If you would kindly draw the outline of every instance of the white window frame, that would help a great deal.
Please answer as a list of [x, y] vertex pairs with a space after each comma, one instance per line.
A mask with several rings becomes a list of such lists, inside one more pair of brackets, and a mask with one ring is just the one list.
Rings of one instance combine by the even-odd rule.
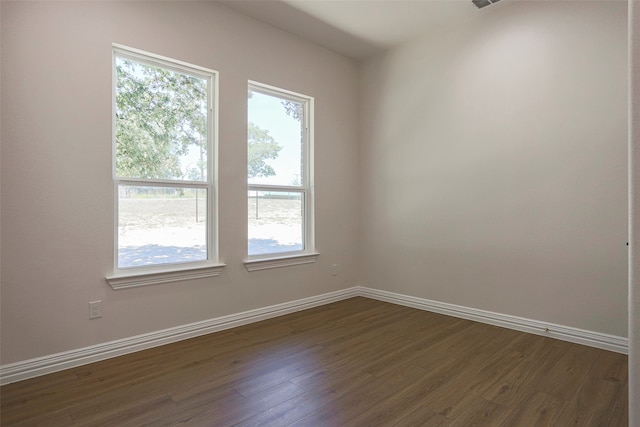
[[[213, 70], [155, 54], [113, 43], [112, 48], [112, 171], [114, 190], [114, 262], [113, 273], [105, 278], [112, 288], [118, 289], [174, 282], [220, 275], [224, 266], [218, 259], [218, 211], [217, 190], [218, 186], [217, 169], [218, 89], [218, 72]], [[174, 180], [131, 178], [119, 178], [116, 172], [116, 57], [130, 59], [143, 64], [150, 65], [208, 80], [207, 165], [207, 182]], [[123, 268], [118, 268], [119, 189], [121, 185], [129, 185], [174, 188], [195, 188], [207, 190], [207, 261], [202, 261]]]
[[[303, 240], [304, 246], [303, 250], [277, 253], [246, 256], [245, 265], [248, 271], [254, 271], [303, 264], [314, 263], [319, 255], [315, 248], [314, 184], [314, 98], [309, 96], [250, 80], [248, 84], [248, 90], [280, 98], [299, 103], [303, 106], [302, 177], [301, 186], [297, 186], [254, 184], [247, 183], [247, 193], [251, 191], [301, 192], [303, 200]], [[248, 255], [248, 239], [246, 245]]]

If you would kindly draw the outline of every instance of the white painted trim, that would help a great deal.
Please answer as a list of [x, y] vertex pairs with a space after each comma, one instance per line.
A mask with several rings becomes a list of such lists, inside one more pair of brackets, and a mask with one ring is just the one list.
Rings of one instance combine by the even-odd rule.
[[115, 357], [187, 339], [220, 331], [280, 316], [357, 296], [355, 287], [346, 289], [306, 298], [207, 320], [105, 343], [28, 360], [0, 366], [0, 385], [7, 384]]
[[211, 74], [215, 74], [217, 78], [218, 72], [214, 70], [172, 58], [164, 56], [116, 43], [112, 43], [112, 49], [120, 56], [150, 65], [154, 66], [159, 63], [164, 67], [169, 68], [175, 71], [198, 77], [206, 77]]
[[114, 290], [153, 285], [195, 279], [220, 276], [226, 264], [216, 264], [203, 266], [200, 262], [197, 267], [181, 268], [176, 268], [164, 271], [160, 270], [155, 270], [143, 272], [136, 270], [127, 275], [127, 270], [119, 270], [119, 274], [108, 276], [105, 279]]
[[363, 287], [357, 287], [357, 294], [364, 297], [451, 316], [470, 320], [543, 336], [625, 354], [628, 354], [628, 338], [606, 334], [525, 318], [482, 310], [410, 296], [381, 290]]
[[465, 319], [535, 334], [626, 354], [628, 353], [628, 339], [626, 338], [497, 313], [364, 287], [358, 286], [338, 291], [225, 316], [145, 334], [65, 352], [0, 366], [0, 385], [11, 383], [155, 347], [240, 326], [359, 296]]
[[628, 0], [628, 85], [629, 89], [628, 102], [628, 221], [629, 243], [628, 266], [628, 330], [629, 336], [628, 381], [628, 392], [629, 426], [636, 426], [640, 424], [640, 255], [640, 222], [638, 214], [640, 210], [640, 199], [638, 192], [640, 185], [640, 85], [639, 71], [640, 65], [640, 8], [636, 0]]
[[263, 259], [253, 259], [245, 261], [245, 267], [249, 272], [282, 267], [314, 263], [320, 254], [318, 253], [303, 253], [303, 254], [269, 258]]
[[249, 90], [251, 87], [255, 87], [257, 91], [270, 95], [277, 97], [284, 97], [290, 100], [295, 102], [304, 103], [313, 98], [307, 95], [289, 90], [281, 88], [276, 86], [263, 83], [253, 80], [248, 80]]

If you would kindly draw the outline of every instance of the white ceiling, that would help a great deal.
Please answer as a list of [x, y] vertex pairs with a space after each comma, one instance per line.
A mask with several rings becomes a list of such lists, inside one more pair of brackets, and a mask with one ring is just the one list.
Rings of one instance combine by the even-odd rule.
[[[463, 25], [465, 21], [485, 12], [487, 8], [480, 11], [468, 0], [223, 0], [222, 3], [240, 12], [312, 41], [334, 51], [356, 59], [361, 59], [405, 42], [429, 31], [445, 30], [447, 25]], [[504, 1], [490, 7], [500, 7]]]

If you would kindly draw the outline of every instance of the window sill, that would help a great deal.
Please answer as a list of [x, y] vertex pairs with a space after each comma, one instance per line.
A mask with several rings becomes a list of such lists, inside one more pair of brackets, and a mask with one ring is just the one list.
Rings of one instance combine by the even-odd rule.
[[306, 254], [293, 255], [269, 258], [255, 259], [245, 261], [245, 267], [249, 272], [275, 268], [314, 263], [320, 254], [318, 253], [304, 253]]
[[149, 272], [127, 274], [122, 272], [111, 276], [107, 276], [106, 280], [111, 287], [115, 290], [175, 282], [180, 281], [219, 276], [226, 264], [213, 264], [208, 266], [155, 271]]

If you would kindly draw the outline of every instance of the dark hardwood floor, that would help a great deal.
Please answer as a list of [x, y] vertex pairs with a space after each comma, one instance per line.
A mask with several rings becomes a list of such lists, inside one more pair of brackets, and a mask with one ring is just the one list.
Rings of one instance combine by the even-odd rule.
[[628, 425], [627, 387], [627, 356], [620, 354], [363, 298], [352, 299], [137, 353], [4, 386], [0, 389], [2, 426], [175, 426], [476, 426], [624, 426]]

